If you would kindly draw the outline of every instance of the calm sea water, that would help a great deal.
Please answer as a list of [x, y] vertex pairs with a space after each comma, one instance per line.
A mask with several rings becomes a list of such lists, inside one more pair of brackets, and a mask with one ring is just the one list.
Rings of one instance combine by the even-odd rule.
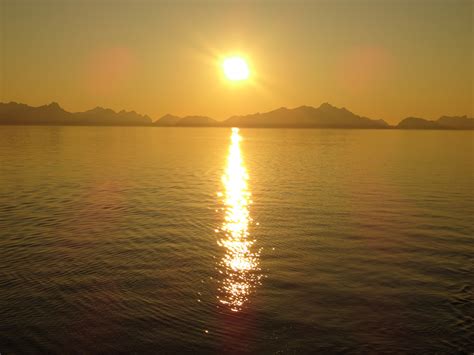
[[230, 128], [9, 127], [0, 127], [0, 353], [168, 352], [363, 353], [474, 352], [474, 306], [473, 285], [474, 263], [474, 132], [443, 131], [242, 129], [232, 144]]

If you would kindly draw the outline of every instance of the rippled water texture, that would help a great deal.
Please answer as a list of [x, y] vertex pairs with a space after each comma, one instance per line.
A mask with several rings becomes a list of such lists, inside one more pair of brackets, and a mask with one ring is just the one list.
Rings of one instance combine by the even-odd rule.
[[225, 128], [0, 127], [0, 350], [1, 354], [41, 352], [250, 352], [440, 353], [473, 352], [474, 312], [473, 280], [474, 268], [473, 132], [446, 131], [245, 129], [233, 132]]

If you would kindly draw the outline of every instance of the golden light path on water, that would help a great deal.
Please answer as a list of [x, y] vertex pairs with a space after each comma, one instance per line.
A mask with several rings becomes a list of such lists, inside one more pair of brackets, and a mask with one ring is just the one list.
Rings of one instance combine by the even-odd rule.
[[258, 284], [260, 279], [259, 268], [259, 252], [253, 250], [254, 240], [249, 237], [249, 226], [252, 221], [249, 214], [249, 206], [251, 202], [251, 194], [248, 187], [248, 174], [243, 161], [240, 146], [241, 137], [238, 128], [232, 128], [231, 140], [225, 173], [222, 177], [224, 192], [217, 195], [224, 198], [224, 207], [225, 213], [223, 226], [216, 231], [222, 234], [217, 244], [224, 248], [225, 256], [220, 260], [219, 271], [223, 276], [220, 285], [219, 301], [223, 304], [228, 306], [233, 311], [238, 311], [242, 309], [252, 291]]

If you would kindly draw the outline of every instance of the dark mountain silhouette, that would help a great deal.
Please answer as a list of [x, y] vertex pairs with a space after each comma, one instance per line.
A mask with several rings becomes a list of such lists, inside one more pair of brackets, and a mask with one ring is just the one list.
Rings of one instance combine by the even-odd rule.
[[451, 117], [447, 116], [441, 116], [437, 121], [427, 120], [422, 118], [410, 117], [406, 118], [399, 123], [395, 128], [406, 129], [474, 129], [474, 118], [469, 118], [466, 116], [455, 116]]
[[260, 113], [243, 116], [234, 116], [221, 123], [226, 126], [251, 127], [280, 127], [317, 128], [389, 128], [389, 126], [384, 120], [374, 120], [356, 115], [344, 108], [338, 108], [324, 102], [320, 107], [316, 108], [308, 106], [303, 106], [292, 109], [288, 109], [283, 107], [276, 110], [265, 113]]
[[37, 107], [33, 107], [23, 104], [12, 102], [8, 103], [0, 103], [0, 124], [12, 124], [29, 125], [40, 124], [55, 125], [70, 124], [72, 118], [72, 114], [64, 110], [55, 102], [50, 104]]
[[422, 118], [414, 117], [408, 117], [404, 119], [397, 125], [397, 128], [408, 129], [434, 129], [439, 128], [436, 122], [434, 121], [430, 121]]
[[168, 114], [155, 121], [153, 124], [157, 126], [175, 126], [181, 119], [181, 117], [176, 116], [169, 114]]
[[106, 109], [98, 107], [89, 111], [74, 113], [67, 112], [54, 102], [48, 105], [33, 107], [23, 104], [11, 102], [9, 103], [0, 103], [0, 124], [31, 125], [121, 125], [137, 126], [144, 125], [151, 125], [152, 121], [148, 116], [144, 116], [132, 111], [131, 112], [121, 111], [117, 113], [110, 109]]
[[203, 116], [186, 116], [181, 119], [177, 124], [177, 126], [192, 126], [196, 127], [197, 126], [218, 126], [219, 122], [209, 117]]
[[168, 114], [153, 122], [149, 116], [139, 114], [134, 111], [124, 111], [116, 112], [110, 109], [98, 107], [84, 112], [70, 113], [61, 108], [56, 102], [37, 107], [33, 107], [19, 103], [12, 102], [8, 103], [0, 103], [0, 125], [91, 125], [114, 126], [149, 126], [172, 127], [261, 127], [314, 128], [366, 128], [431, 129], [474, 129], [474, 119], [466, 116], [443, 116], [435, 121], [412, 117], [405, 118], [395, 127], [390, 126], [383, 120], [376, 120], [354, 114], [345, 108], [337, 108], [326, 102], [317, 108], [309, 106], [303, 106], [292, 109], [283, 107], [269, 112], [231, 117], [223, 121], [217, 121], [207, 116], [191, 116], [179, 117]]
[[389, 126], [384, 120], [374, 120], [356, 115], [344, 108], [337, 108], [325, 102], [318, 108], [303, 106], [294, 109], [280, 108], [270, 112], [253, 114], [242, 116], [234, 116], [226, 120], [219, 122], [208, 117], [198, 116], [188, 116], [181, 118], [169, 115], [164, 116], [154, 123], [158, 126], [199, 126], [250, 127], [286, 127], [309, 128], [313, 127], [326, 128], [389, 128]]
[[155, 121], [154, 124], [156, 126], [162, 126], [193, 127], [206, 127], [219, 126], [220, 124], [219, 122], [209, 117], [203, 116], [191, 116], [179, 117], [168, 114]]
[[74, 119], [78, 124], [85, 125], [114, 125], [133, 126], [150, 125], [153, 121], [147, 116], [141, 115], [133, 111], [128, 112], [123, 110], [117, 113], [111, 109], [107, 109], [99, 107], [97, 107], [91, 110], [83, 112], [74, 113]]
[[444, 127], [444, 128], [463, 129], [474, 129], [474, 118], [469, 118], [466, 116], [442, 116], [437, 120], [438, 124]]

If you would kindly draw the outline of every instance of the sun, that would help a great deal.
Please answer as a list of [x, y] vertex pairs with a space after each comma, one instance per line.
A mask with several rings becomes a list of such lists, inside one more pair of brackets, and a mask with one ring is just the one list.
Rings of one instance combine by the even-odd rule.
[[229, 57], [224, 59], [222, 66], [224, 73], [227, 78], [232, 81], [240, 81], [248, 79], [249, 75], [249, 68], [246, 61], [242, 57], [236, 56], [232, 56], [234, 57]]

